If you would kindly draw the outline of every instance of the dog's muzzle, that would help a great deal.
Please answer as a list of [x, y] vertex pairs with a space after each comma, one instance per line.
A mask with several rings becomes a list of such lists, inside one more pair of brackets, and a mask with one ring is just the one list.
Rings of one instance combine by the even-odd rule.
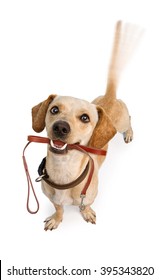
[[51, 151], [57, 154], [66, 154], [68, 150], [67, 149], [67, 144], [65, 143], [68, 136], [71, 130], [70, 125], [65, 121], [60, 120], [58, 121], [57, 121], [53, 124], [52, 129], [53, 135], [53, 139], [51, 140], [50, 147], [50, 151]]

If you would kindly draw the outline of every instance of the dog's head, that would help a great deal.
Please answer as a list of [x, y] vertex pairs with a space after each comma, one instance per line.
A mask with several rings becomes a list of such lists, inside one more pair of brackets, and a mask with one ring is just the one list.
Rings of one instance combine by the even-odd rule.
[[112, 124], [110, 120], [102, 108], [86, 101], [79, 99], [71, 97], [63, 96], [50, 95], [47, 99], [39, 104], [32, 108], [32, 126], [35, 132], [40, 132], [46, 127], [48, 137], [52, 140], [60, 140], [69, 144], [73, 144], [78, 143], [82, 145], [88, 145], [97, 148], [101, 148], [115, 135], [116, 131]]

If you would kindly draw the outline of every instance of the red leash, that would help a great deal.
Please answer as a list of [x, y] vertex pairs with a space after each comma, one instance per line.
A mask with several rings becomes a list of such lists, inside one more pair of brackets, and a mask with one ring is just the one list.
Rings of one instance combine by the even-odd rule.
[[[28, 146], [31, 142], [41, 143], [50, 144], [50, 139], [46, 137], [34, 136], [30, 136], [32, 135], [28, 136], [28, 142], [24, 148], [23, 151], [23, 157], [22, 155], [24, 167], [26, 174], [28, 186], [27, 203], [27, 208], [28, 212], [32, 214], [36, 214], [38, 212], [39, 208], [39, 203], [33, 186], [31, 178], [29, 172], [27, 162], [25, 156], [25, 151]], [[80, 196], [81, 198], [81, 202], [80, 209], [83, 210], [85, 206], [84, 207], [83, 201], [86, 195], [86, 192], [90, 184], [94, 170], [94, 162], [92, 158], [89, 154], [90, 153], [103, 156], [106, 156], [106, 151], [104, 150], [97, 149], [76, 144], [67, 144], [68, 149], [75, 149], [79, 151], [84, 153], [89, 156], [90, 164], [90, 170], [88, 178], [82, 191]], [[34, 211], [30, 210], [29, 204], [30, 194], [30, 189], [32, 189], [33, 194], [35, 198], [37, 206], [37, 209]], [[70, 185], [71, 188], [72, 186], [74, 182], [73, 181]]]
[[[30, 214], [36, 214], [38, 212], [39, 208], [39, 202], [36, 195], [32, 182], [29, 172], [28, 167], [25, 156], [25, 151], [28, 146], [31, 142], [28, 142], [23, 151], [23, 157], [22, 155], [24, 167], [27, 179], [28, 187], [27, 201], [26, 205], [27, 209]], [[30, 193], [30, 189], [32, 189], [33, 194], [35, 198], [37, 206], [37, 209], [34, 211], [30, 210], [29, 203]]]

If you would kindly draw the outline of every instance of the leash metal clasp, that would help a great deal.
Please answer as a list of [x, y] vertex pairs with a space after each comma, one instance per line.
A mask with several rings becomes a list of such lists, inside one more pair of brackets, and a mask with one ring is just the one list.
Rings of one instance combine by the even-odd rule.
[[85, 206], [83, 202], [85, 197], [87, 196], [85, 194], [81, 194], [80, 196], [81, 200], [80, 207], [79, 205], [80, 211], [83, 211], [85, 208]]

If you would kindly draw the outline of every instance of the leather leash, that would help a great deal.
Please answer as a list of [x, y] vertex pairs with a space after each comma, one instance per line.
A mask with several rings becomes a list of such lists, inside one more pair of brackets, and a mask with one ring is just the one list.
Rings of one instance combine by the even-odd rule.
[[[67, 149], [70, 150], [75, 149], [85, 154], [89, 157], [89, 161], [85, 169], [81, 175], [74, 181], [68, 184], [62, 185], [55, 184], [54, 182], [49, 181], [46, 177], [46, 173], [37, 178], [36, 181], [38, 182], [41, 180], [43, 180], [51, 186], [51, 187], [59, 189], [66, 189], [71, 188], [77, 185], [84, 180], [88, 173], [89, 171], [89, 174], [87, 180], [83, 189], [80, 195], [81, 199], [80, 209], [81, 211], [85, 209], [85, 207], [83, 201], [86, 195], [86, 193], [92, 179], [93, 174], [94, 170], [94, 162], [92, 158], [89, 154], [90, 153], [97, 155], [106, 156], [107, 151], [103, 150], [94, 148], [81, 145], [77, 144], [67, 144]], [[28, 212], [32, 214], [36, 214], [38, 212], [39, 208], [39, 202], [36, 195], [32, 182], [29, 171], [25, 155], [25, 151], [29, 144], [33, 142], [37, 143], [41, 143], [50, 144], [50, 139], [46, 137], [37, 136], [33, 136], [32, 135], [28, 136], [28, 142], [24, 148], [23, 151], [23, 155], [22, 155], [24, 167], [27, 179], [28, 186], [27, 203], [27, 208]], [[32, 189], [33, 194], [35, 198], [37, 206], [37, 209], [34, 211], [30, 210], [29, 204], [30, 194], [30, 189]]]

